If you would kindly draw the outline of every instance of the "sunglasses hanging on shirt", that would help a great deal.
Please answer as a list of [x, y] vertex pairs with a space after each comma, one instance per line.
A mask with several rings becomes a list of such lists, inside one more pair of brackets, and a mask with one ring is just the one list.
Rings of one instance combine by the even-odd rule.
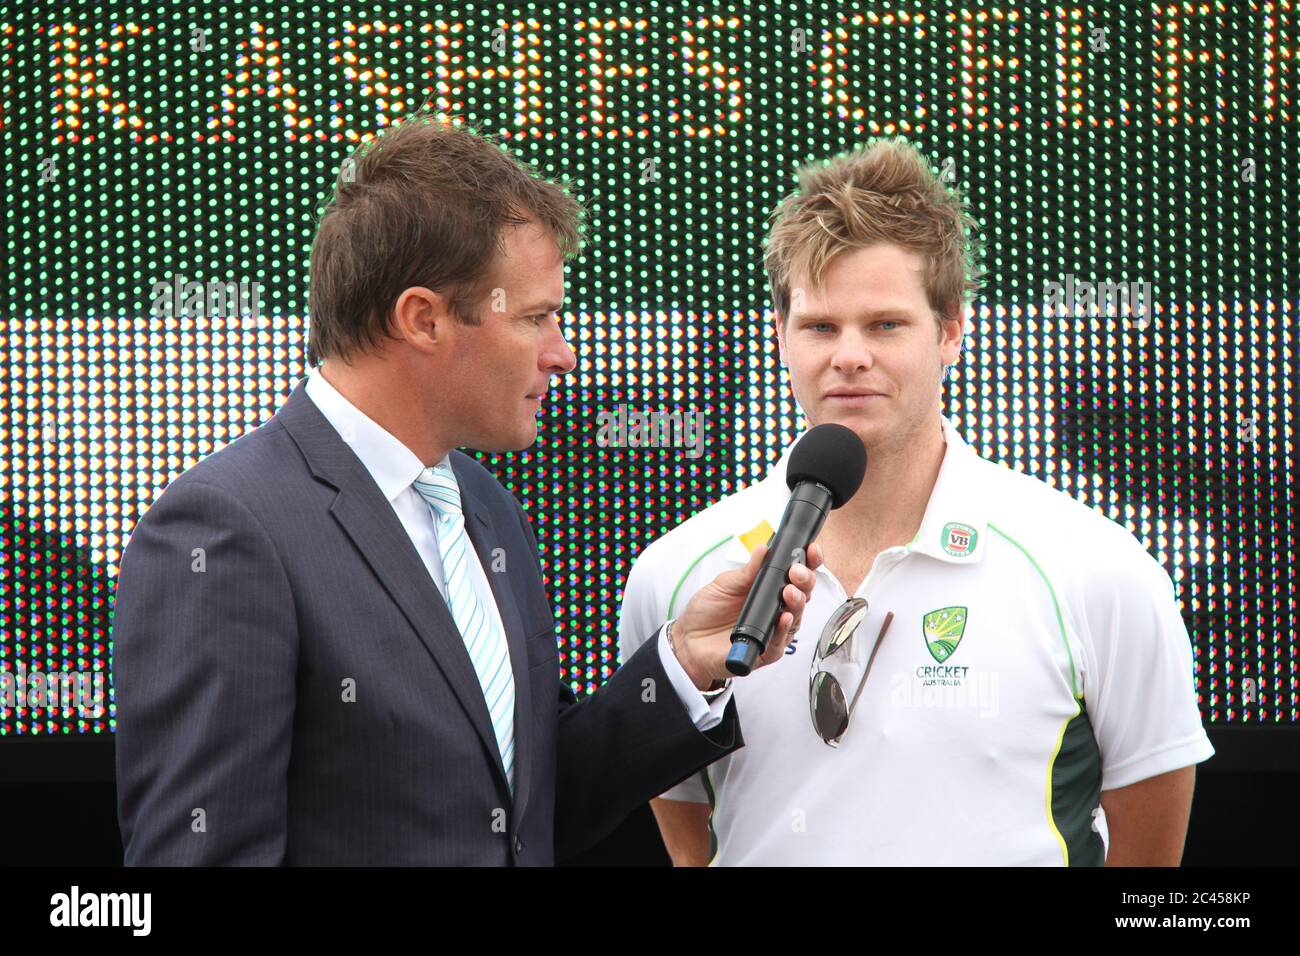
[[830, 747], [837, 747], [847, 728], [850, 718], [856, 706], [884, 637], [894, 617], [893, 612], [888, 613], [877, 636], [863, 674], [851, 701], [847, 701], [841, 681], [827, 668], [846, 662], [853, 654], [860, 628], [867, 615], [868, 603], [865, 598], [853, 597], [840, 606], [827, 622], [814, 650], [810, 674], [809, 693], [811, 717], [815, 731]]

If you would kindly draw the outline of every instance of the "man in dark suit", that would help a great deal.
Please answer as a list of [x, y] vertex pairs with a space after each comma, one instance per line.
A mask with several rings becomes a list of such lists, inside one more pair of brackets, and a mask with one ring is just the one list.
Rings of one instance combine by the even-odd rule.
[[[590, 697], [579, 702], [558, 678], [557, 645], [532, 529], [517, 501], [475, 460], [453, 449], [522, 450], [536, 439], [536, 409], [551, 377], [574, 369], [575, 359], [559, 328], [564, 258], [576, 251], [580, 206], [474, 132], [419, 116], [384, 132], [351, 159], [321, 220], [312, 252], [309, 360], [319, 364], [269, 421], [176, 478], [136, 525], [120, 567], [113, 628], [119, 813], [127, 864], [427, 864], [548, 865], [593, 843], [636, 806], [743, 744], [724, 664], [730, 633], [761, 560], [719, 577]], [[778, 661], [813, 587], [812, 571], [795, 567], [775, 638], [760, 663]]]

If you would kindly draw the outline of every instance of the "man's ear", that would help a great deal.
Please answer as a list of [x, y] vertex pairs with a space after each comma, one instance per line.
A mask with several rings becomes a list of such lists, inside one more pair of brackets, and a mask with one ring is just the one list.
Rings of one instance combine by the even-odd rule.
[[394, 338], [405, 342], [413, 348], [425, 352], [431, 351], [447, 338], [448, 331], [453, 321], [450, 302], [447, 296], [422, 286], [415, 286], [404, 290], [395, 302], [389, 334]]
[[784, 339], [784, 333], [786, 318], [779, 311], [774, 309], [773, 313], [778, 345], [778, 351], [780, 363], [783, 367], [788, 367], [788, 361]]
[[939, 315], [938, 328], [938, 338], [944, 354], [944, 364], [954, 364], [959, 356], [965, 328], [965, 311], [960, 303], [951, 303], [945, 307]]

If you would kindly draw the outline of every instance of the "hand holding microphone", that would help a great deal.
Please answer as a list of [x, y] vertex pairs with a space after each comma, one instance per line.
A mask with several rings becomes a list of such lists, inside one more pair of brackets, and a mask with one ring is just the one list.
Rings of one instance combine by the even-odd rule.
[[845, 426], [831, 423], [815, 426], [800, 440], [791, 453], [785, 478], [793, 493], [732, 633], [732, 647], [725, 664], [731, 674], [747, 676], [761, 656], [765, 657], [786, 605], [783, 600], [783, 588], [790, 568], [801, 562], [824, 524], [828, 512], [850, 500], [860, 487], [866, 471], [866, 450], [857, 434]]
[[755, 547], [745, 568], [723, 573], [694, 595], [673, 626], [672, 642], [681, 663], [698, 688], [704, 689], [713, 681], [747, 673], [781, 659], [792, 632], [798, 628], [815, 583], [814, 571], [824, 562], [821, 548], [813, 542], [823, 526], [827, 512], [851, 499], [861, 485], [866, 467], [866, 450], [853, 430], [838, 424], [824, 424], [811, 429], [798, 443], [790, 455], [786, 479], [793, 492], [776, 534], [768, 544]]
[[[672, 643], [679, 660], [697, 687], [704, 691], [712, 681], [730, 678], [725, 662], [731, 647], [731, 634], [741, 608], [748, 597], [768, 554], [767, 545], [760, 545], [753, 549], [746, 567], [722, 573], [693, 596], [681, 615], [672, 625]], [[792, 633], [797, 629], [815, 584], [814, 570], [823, 562], [820, 546], [813, 544], [807, 553], [807, 562], [793, 565], [789, 570], [789, 583], [784, 586], [782, 611], [766, 650], [753, 666], [760, 667], [780, 659]]]

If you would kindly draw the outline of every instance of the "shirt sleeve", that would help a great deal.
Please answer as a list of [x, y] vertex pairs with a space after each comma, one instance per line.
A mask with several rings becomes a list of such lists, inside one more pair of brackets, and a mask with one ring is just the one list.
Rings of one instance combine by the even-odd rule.
[[[661, 658], [667, 650], [663, 624], [667, 619], [668, 594], [673, 584], [654, 572], [653, 556], [646, 550], [634, 562], [625, 585], [619, 620], [619, 643], [620, 663], [630, 658], [647, 639], [654, 638], [660, 641]], [[729, 689], [708, 705], [701, 693], [690, 682], [680, 664], [674, 659], [663, 659], [664, 666], [687, 710], [701, 730], [706, 730], [720, 722], [722, 713], [733, 691]], [[688, 778], [662, 794], [662, 798], [704, 803], [710, 802], [700, 774]], [[704, 710], [704, 719], [711, 719], [716, 711], [717, 719], [701, 727], [700, 714], [674, 679], [674, 668]]]
[[673, 684], [674, 688], [697, 728], [702, 731], [710, 730], [722, 722], [726, 706], [732, 694], [732, 685], [728, 682], [726, 689], [711, 699], [706, 699], [689, 677], [674, 653], [667, 639], [668, 624], [664, 624], [657, 638], [661, 663]]
[[1172, 582], [1164, 568], [1134, 540], [1131, 560], [1113, 560], [1094, 568], [1082, 584], [1085, 661], [1084, 699], [1102, 759], [1102, 790], [1115, 789], [1208, 759], [1215, 752], [1202, 723], [1195, 691], [1191, 642], [1176, 599]]

